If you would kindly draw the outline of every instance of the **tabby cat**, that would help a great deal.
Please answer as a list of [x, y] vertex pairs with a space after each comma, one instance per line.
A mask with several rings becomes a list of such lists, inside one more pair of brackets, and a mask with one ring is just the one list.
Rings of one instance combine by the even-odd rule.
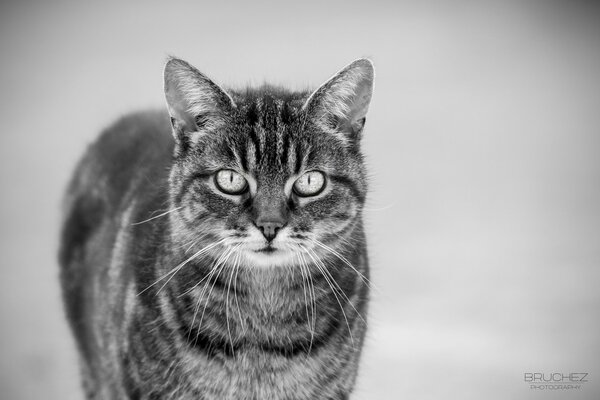
[[226, 91], [183, 60], [172, 58], [165, 64], [164, 85], [168, 112], [147, 112], [126, 116], [102, 133], [79, 163], [66, 195], [60, 254], [61, 278], [66, 311], [80, 354], [84, 390], [88, 399], [228, 399], [269, 400], [348, 399], [354, 385], [366, 328], [365, 322], [369, 290], [367, 254], [362, 219], [367, 185], [360, 144], [373, 86], [373, 65], [364, 58], [350, 64], [313, 92], [292, 92], [271, 86]]

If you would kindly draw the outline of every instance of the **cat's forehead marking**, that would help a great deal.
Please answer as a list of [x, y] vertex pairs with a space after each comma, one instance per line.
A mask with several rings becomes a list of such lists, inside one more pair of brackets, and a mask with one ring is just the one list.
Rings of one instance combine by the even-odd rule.
[[253, 98], [246, 108], [246, 117], [248, 129], [247, 145], [248, 149], [247, 154], [255, 156], [250, 164], [261, 169], [277, 167], [287, 167], [290, 157], [290, 147], [295, 147], [294, 142], [290, 137], [289, 125], [294, 119], [295, 115], [293, 108], [286, 99], [274, 96], [269, 93], [264, 93]]

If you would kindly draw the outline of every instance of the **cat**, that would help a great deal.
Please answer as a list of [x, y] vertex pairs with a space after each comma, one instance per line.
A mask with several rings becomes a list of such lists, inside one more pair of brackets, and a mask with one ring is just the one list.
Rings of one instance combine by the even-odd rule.
[[353, 389], [365, 334], [369, 287], [368, 261], [362, 213], [368, 186], [360, 142], [373, 89], [374, 69], [369, 59], [355, 60], [314, 91], [294, 92], [271, 86], [226, 91], [182, 59], [169, 58], [163, 71], [167, 111], [148, 111], [126, 116], [104, 131], [79, 162], [65, 197], [59, 260], [65, 310], [78, 347], [84, 391], [88, 399], [228, 399], [269, 400], [348, 399]]

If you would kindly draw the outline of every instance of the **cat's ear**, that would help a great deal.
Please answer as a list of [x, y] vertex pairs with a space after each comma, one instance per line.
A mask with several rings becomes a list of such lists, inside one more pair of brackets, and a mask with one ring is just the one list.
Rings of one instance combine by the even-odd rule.
[[374, 68], [372, 62], [367, 59], [358, 59], [347, 66], [322, 85], [310, 95], [303, 107], [314, 122], [323, 130], [334, 133], [350, 144], [358, 143], [366, 120], [366, 116], [372, 96], [374, 76]]
[[193, 142], [196, 137], [204, 132], [214, 129], [224, 123], [229, 111], [236, 107], [230, 95], [191, 65], [184, 61], [176, 58], [170, 58], [164, 67], [164, 88], [168, 111], [170, 115], [176, 140], [189, 140]]

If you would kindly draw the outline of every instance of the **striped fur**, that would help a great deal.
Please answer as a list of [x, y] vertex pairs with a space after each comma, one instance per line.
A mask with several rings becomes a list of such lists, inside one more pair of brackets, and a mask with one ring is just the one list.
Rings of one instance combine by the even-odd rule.
[[[269, 400], [348, 399], [355, 381], [365, 331], [368, 296], [368, 261], [361, 215], [367, 187], [359, 141], [371, 93], [373, 74], [369, 60], [357, 60], [312, 93], [292, 93], [272, 86], [226, 92], [186, 63], [172, 58], [165, 69], [165, 89], [170, 116], [162, 112], [147, 112], [127, 116], [105, 131], [90, 148], [78, 166], [66, 198], [60, 255], [61, 277], [66, 310], [80, 353], [84, 388], [89, 399], [252, 399]], [[321, 170], [326, 176], [326, 188], [315, 197], [299, 197], [292, 189], [295, 179], [310, 170]], [[220, 169], [236, 170], [248, 180], [248, 192], [234, 196], [219, 192], [213, 176]], [[277, 213], [286, 221], [269, 245], [257, 224], [258, 214]]]

